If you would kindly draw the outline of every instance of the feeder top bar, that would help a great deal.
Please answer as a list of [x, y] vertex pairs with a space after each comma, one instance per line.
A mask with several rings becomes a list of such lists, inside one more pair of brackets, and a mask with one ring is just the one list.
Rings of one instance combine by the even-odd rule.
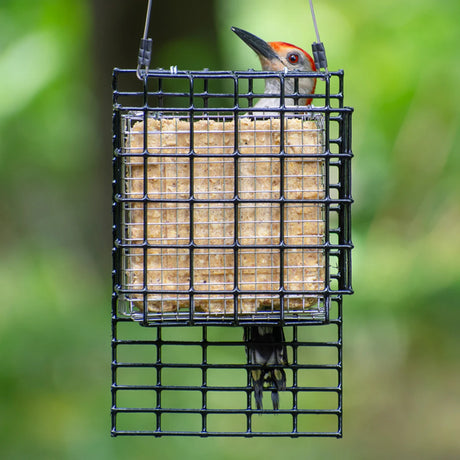
[[[218, 78], [231, 77], [252, 78], [287, 77], [306, 77], [325, 78], [329, 76], [344, 76], [343, 68], [336, 71], [312, 71], [308, 72], [302, 71], [265, 71], [252, 69], [243, 71], [215, 70], [204, 69], [202, 70], [183, 70], [149, 69], [147, 76], [150, 77], [167, 77], [171, 78], [189, 76], [195, 77]], [[136, 74], [137, 70], [135, 69], [129, 69], [113, 68], [113, 75], [122, 74]]]

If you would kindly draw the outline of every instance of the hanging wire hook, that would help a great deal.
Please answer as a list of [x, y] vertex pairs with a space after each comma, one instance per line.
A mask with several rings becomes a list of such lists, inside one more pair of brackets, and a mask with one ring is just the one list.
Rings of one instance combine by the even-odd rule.
[[326, 72], [328, 71], [327, 64], [327, 60], [324, 45], [321, 41], [318, 28], [312, 0], [309, 0], [311, 13], [316, 35], [317, 41], [312, 44], [312, 48], [315, 64], [318, 69], [324, 68]]
[[152, 38], [147, 38], [148, 32], [151, 13], [152, 0], [148, 0], [148, 4], [147, 9], [145, 23], [143, 36], [140, 42], [139, 52], [138, 57], [138, 63], [136, 73], [137, 77], [142, 81], [148, 73], [151, 58], [152, 46]]

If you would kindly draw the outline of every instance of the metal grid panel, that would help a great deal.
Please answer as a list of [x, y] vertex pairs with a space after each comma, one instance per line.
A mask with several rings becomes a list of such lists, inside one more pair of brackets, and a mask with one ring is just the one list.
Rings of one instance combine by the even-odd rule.
[[[330, 296], [349, 293], [349, 207], [351, 202], [349, 176], [349, 117], [352, 110], [343, 107], [342, 73], [316, 74], [295, 72], [295, 78], [324, 76], [323, 92], [313, 96], [324, 106], [302, 107], [297, 106], [263, 109], [252, 107], [254, 98], [264, 96], [254, 91], [254, 81], [269, 77], [281, 78], [281, 85], [291, 75], [265, 72], [150, 72], [141, 91], [118, 91], [118, 77], [132, 76], [132, 71], [116, 71], [114, 88], [115, 176], [115, 288], [120, 313], [147, 324], [244, 324], [248, 322], [281, 320], [287, 324], [327, 322]], [[231, 92], [213, 92], [210, 87], [216, 82], [232, 83]], [[231, 111], [219, 104], [232, 102]], [[174, 82], [174, 91], [165, 88]], [[303, 96], [297, 92], [292, 99]]]
[[333, 319], [328, 325], [285, 327], [287, 351], [290, 364], [286, 369], [287, 387], [280, 395], [280, 408], [275, 411], [270, 408], [269, 390], [264, 391], [265, 410], [256, 410], [250, 379], [251, 366], [245, 363], [244, 343], [242, 339], [242, 328], [216, 327], [169, 327], [140, 328], [133, 321], [124, 319], [114, 323], [112, 407], [112, 435], [194, 436], [283, 436], [288, 437], [317, 436], [342, 437], [342, 344], [341, 301], [335, 298], [332, 303]]
[[[114, 70], [114, 156], [113, 333], [112, 434], [230, 436], [342, 436], [342, 294], [351, 294], [351, 232], [350, 213], [351, 109], [343, 106], [343, 73], [197, 72], [151, 71], [141, 85], [126, 91], [118, 89], [137, 83], [134, 70]], [[252, 404], [249, 365], [245, 363], [241, 328], [206, 327], [262, 325], [284, 325], [289, 362], [287, 391], [282, 393], [279, 411], [256, 410]], [[286, 78], [318, 78], [314, 107], [286, 107], [280, 93], [280, 108], [254, 109], [254, 101], [263, 96], [258, 88], [265, 78], [279, 78], [282, 90]], [[303, 282], [316, 269], [315, 285]], [[256, 137], [262, 133], [265, 137], [261, 151]], [[301, 129], [290, 129], [290, 122], [300, 121]], [[302, 97], [295, 82], [293, 100]], [[308, 132], [319, 133], [312, 146]], [[219, 131], [218, 142], [208, 139]], [[132, 320], [138, 321], [149, 328], [139, 328]], [[293, 132], [301, 138], [293, 142]], [[260, 179], [268, 180], [268, 188]]]

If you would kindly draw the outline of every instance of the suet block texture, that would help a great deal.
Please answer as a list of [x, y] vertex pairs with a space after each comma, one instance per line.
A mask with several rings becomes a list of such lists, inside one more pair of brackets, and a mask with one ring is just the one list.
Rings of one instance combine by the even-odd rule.
[[[322, 120], [313, 121], [295, 118], [286, 119], [284, 123], [284, 165], [280, 157], [280, 119], [257, 120], [247, 117], [240, 118], [236, 146], [234, 120], [218, 121], [208, 118], [191, 123], [176, 117], [158, 119], [150, 118], [147, 122], [147, 172], [141, 156], [126, 156], [125, 168], [126, 197], [133, 200], [124, 212], [125, 240], [131, 247], [125, 251], [124, 284], [130, 291], [141, 290], [144, 286], [155, 294], [148, 295], [147, 308], [152, 312], [175, 312], [190, 308], [189, 287], [195, 288], [194, 304], [196, 312], [232, 315], [234, 310], [233, 288], [236, 284], [243, 293], [238, 300], [238, 312], [242, 314], [280, 309], [279, 288], [285, 287], [284, 310], [299, 310], [320, 316], [322, 312], [318, 295], [298, 294], [304, 292], [320, 293], [325, 286], [324, 227], [324, 149]], [[124, 153], [142, 154], [144, 141], [144, 123], [134, 114], [128, 114], [124, 120]], [[126, 298], [134, 309], [143, 310], [142, 295], [130, 294]], [[237, 237], [240, 246], [237, 261], [232, 247]], [[151, 246], [145, 255], [141, 245], [145, 240]], [[236, 192], [241, 201], [236, 210], [233, 201]], [[192, 238], [196, 246], [193, 252], [187, 248]], [[232, 155], [236, 150], [240, 155], [237, 165]], [[144, 187], [149, 201], [144, 207]], [[244, 295], [248, 291], [263, 293], [258, 295]], [[192, 194], [195, 199], [192, 207], [188, 201]], [[192, 160], [186, 156], [192, 151], [195, 155]], [[144, 257], [148, 258], [144, 272]], [[281, 197], [285, 199], [283, 207], [280, 201]], [[171, 291], [183, 291], [173, 295]]]

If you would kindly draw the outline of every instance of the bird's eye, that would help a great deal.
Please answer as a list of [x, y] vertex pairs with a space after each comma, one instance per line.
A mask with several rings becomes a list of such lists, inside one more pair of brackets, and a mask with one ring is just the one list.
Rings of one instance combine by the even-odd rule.
[[288, 59], [290, 63], [294, 64], [298, 63], [299, 59], [299, 55], [295, 53], [291, 53], [290, 55], [289, 53]]

